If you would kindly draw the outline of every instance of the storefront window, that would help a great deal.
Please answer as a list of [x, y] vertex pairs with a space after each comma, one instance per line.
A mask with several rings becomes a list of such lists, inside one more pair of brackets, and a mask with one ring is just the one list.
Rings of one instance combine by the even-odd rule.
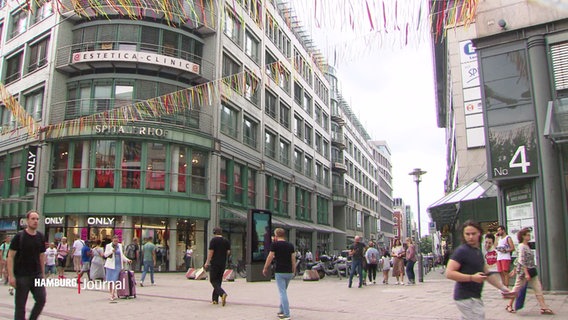
[[10, 190], [9, 194], [12, 195], [19, 195], [20, 180], [21, 172], [21, 165], [22, 161], [21, 152], [16, 152], [11, 155], [11, 159], [10, 180]]
[[198, 151], [192, 151], [192, 160], [191, 193], [195, 194], [206, 195], [206, 168], [207, 156], [204, 152]]
[[165, 186], [165, 166], [166, 154], [165, 145], [160, 143], [148, 143], [147, 161], [146, 184], [146, 188], [152, 190], [164, 190]]
[[5, 164], [5, 157], [0, 157], [0, 198], [2, 198], [4, 193], [4, 187], [5, 183], [4, 182], [5, 176], [4, 172], [6, 167]]
[[172, 176], [171, 183], [171, 191], [176, 192], [186, 192], [187, 170], [187, 156], [185, 148], [181, 147], [177, 145], [172, 145], [171, 160]]
[[251, 207], [256, 207], [256, 172], [253, 170], [249, 168], [248, 171], [248, 205]]
[[243, 193], [242, 178], [242, 174], [243, 166], [235, 163], [234, 166], [233, 171], [234, 181], [233, 179], [234, 187], [234, 202], [238, 203], [242, 203]]
[[66, 188], [67, 173], [68, 165], [68, 159], [69, 143], [60, 143], [58, 144], [54, 144], [53, 149], [52, 173], [51, 188], [54, 189], [62, 189]]
[[88, 166], [89, 160], [89, 142], [79, 142], [75, 144], [75, 149], [73, 158], [72, 181], [72, 188], [87, 188], [88, 184], [89, 176], [89, 170]]
[[100, 140], [96, 142], [95, 149], [96, 153], [95, 180], [95, 188], [114, 188], [114, 173], [116, 153], [116, 141]]
[[221, 159], [220, 164], [220, 193], [223, 195], [226, 200], [228, 195], [228, 190], [227, 185], [228, 187], [227, 174], [227, 164], [228, 160], [226, 159]]
[[140, 189], [140, 173], [141, 163], [142, 145], [140, 142], [130, 141], [123, 141], [123, 154], [121, 163], [121, 167], [122, 187], [129, 189]]

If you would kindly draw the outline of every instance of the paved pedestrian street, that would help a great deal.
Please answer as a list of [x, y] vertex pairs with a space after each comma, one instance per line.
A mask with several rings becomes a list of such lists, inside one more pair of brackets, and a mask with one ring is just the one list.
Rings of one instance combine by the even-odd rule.
[[[118, 303], [109, 303], [109, 292], [93, 290], [82, 291], [79, 295], [76, 288], [48, 288], [47, 303], [40, 319], [122, 319], [241, 319], [254, 320], [277, 319], [278, 305], [278, 297], [275, 281], [248, 283], [243, 279], [238, 278], [235, 282], [225, 282], [223, 286], [229, 294], [226, 307], [210, 304], [211, 294], [211, 287], [208, 281], [198, 280], [186, 280], [181, 273], [156, 274], [156, 286], [150, 286], [148, 281], [144, 287], [137, 286], [137, 299], [119, 299]], [[315, 282], [306, 282], [297, 277], [291, 282], [288, 292], [291, 306], [291, 317], [295, 320], [348, 319], [354, 316], [359, 319], [458, 319], [459, 315], [452, 299], [453, 281], [448, 280], [436, 270], [425, 275], [425, 282], [412, 286], [372, 284], [359, 289], [355, 280], [353, 288], [347, 288], [347, 280], [327, 276], [322, 280]], [[488, 319], [568, 319], [568, 294], [548, 294], [544, 297], [551, 308], [556, 312], [556, 316], [541, 316], [533, 292], [529, 291], [525, 307], [516, 314], [507, 313], [505, 309], [506, 302], [502, 299], [496, 289], [487, 283], [483, 294]], [[0, 287], [0, 319], [13, 319], [13, 297], [9, 295], [7, 287]], [[30, 295], [27, 306], [28, 314], [31, 309], [33, 300]], [[396, 282], [391, 276], [390, 283]], [[135, 275], [139, 279], [140, 273]]]

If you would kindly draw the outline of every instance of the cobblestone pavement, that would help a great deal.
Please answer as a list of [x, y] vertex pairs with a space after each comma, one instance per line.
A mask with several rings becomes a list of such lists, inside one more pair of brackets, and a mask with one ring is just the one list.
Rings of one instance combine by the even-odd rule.
[[[144, 287], [137, 286], [137, 299], [121, 299], [116, 303], [109, 303], [109, 293], [98, 290], [82, 290], [79, 295], [76, 288], [48, 288], [47, 304], [40, 319], [122, 319], [243, 319], [252, 320], [277, 319], [278, 304], [279, 300], [275, 282], [259, 282], [249, 283], [239, 278], [233, 282], [226, 282], [222, 285], [228, 293], [227, 306], [210, 304], [211, 294], [211, 287], [208, 281], [200, 280], [186, 280], [182, 273], [156, 274], [156, 286], [149, 286], [148, 281]], [[307, 282], [298, 277], [292, 281], [288, 290], [291, 307], [291, 318], [297, 320], [343, 319], [355, 316], [359, 319], [459, 319], [459, 313], [452, 300], [453, 281], [448, 280], [436, 270], [426, 275], [423, 283], [410, 286], [393, 285], [395, 279], [391, 277], [389, 285], [378, 284], [370, 284], [359, 289], [354, 282], [353, 288], [347, 288], [347, 280], [328, 276], [318, 282]], [[500, 298], [500, 294], [491, 285], [486, 284], [483, 296], [488, 319], [568, 319], [568, 294], [546, 294], [545, 298], [551, 309], [557, 312], [555, 316], [541, 316], [534, 296], [530, 290], [524, 309], [515, 314], [507, 313], [505, 309], [506, 301]], [[0, 287], [0, 319], [13, 319], [13, 299], [8, 293], [8, 289]], [[29, 313], [33, 300], [30, 294], [27, 307]], [[140, 273], [135, 275], [139, 279]]]

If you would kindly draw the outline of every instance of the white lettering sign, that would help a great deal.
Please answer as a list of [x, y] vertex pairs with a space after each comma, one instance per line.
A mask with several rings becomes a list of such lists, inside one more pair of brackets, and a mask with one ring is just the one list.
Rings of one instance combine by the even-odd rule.
[[63, 224], [63, 217], [46, 217], [45, 220], [44, 219], [46, 225], [57, 224]]
[[173, 57], [166, 56], [153, 53], [144, 52], [128, 51], [106, 50], [100, 51], [91, 51], [74, 53], [72, 57], [72, 64], [77, 63], [100, 61], [124, 61], [140, 63], [144, 63], [165, 66], [197, 74], [200, 74], [200, 66], [189, 61]]
[[117, 135], [122, 134], [143, 135], [147, 136], [164, 137], [167, 135], [168, 131], [164, 129], [160, 128], [145, 127], [133, 126], [128, 126], [96, 125], [94, 128], [96, 134], [115, 134]]
[[115, 218], [96, 217], [88, 217], [87, 219], [87, 223], [90, 225], [112, 225], [114, 222]]

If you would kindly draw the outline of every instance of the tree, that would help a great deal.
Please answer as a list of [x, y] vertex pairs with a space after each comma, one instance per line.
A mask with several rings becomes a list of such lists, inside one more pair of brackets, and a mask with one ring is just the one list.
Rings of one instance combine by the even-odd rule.
[[430, 236], [424, 236], [421, 238], [420, 249], [421, 253], [424, 255], [432, 252], [432, 240]]

